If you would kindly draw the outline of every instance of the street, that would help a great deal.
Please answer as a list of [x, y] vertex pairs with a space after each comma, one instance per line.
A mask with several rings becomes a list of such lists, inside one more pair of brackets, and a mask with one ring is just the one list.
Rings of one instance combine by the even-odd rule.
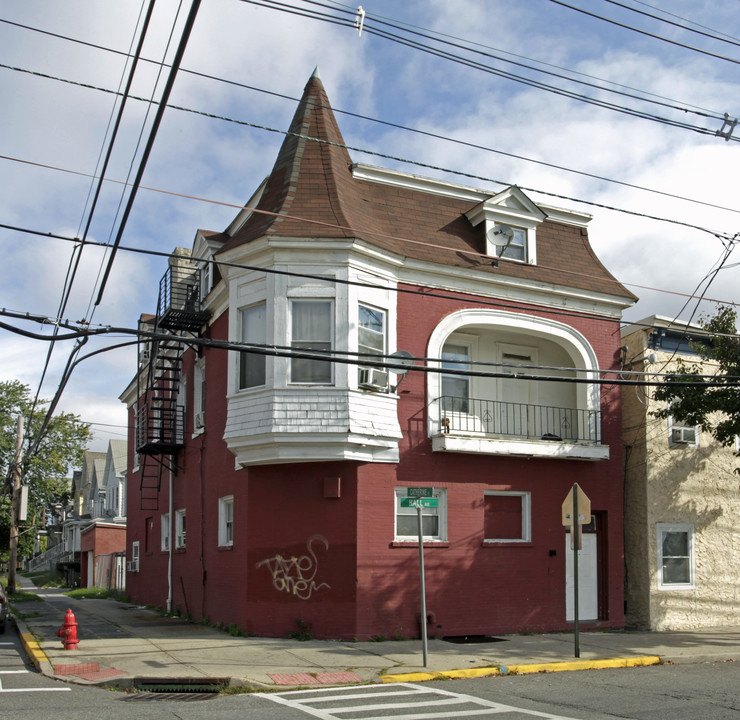
[[0, 704], [4, 714], [17, 720], [34, 720], [52, 716], [59, 719], [90, 720], [141, 718], [199, 720], [207, 714], [210, 720], [229, 720], [248, 716], [252, 720], [300, 720], [315, 716], [324, 720], [349, 720], [463, 718], [496, 718], [500, 720], [538, 718], [557, 720], [642, 720], [664, 718], [675, 720], [736, 720], [740, 715], [740, 663], [729, 662], [655, 666], [642, 668], [570, 672], [418, 683], [349, 686], [269, 693], [201, 694], [169, 694], [119, 692], [62, 682], [39, 674], [27, 663], [14, 626], [0, 640]]

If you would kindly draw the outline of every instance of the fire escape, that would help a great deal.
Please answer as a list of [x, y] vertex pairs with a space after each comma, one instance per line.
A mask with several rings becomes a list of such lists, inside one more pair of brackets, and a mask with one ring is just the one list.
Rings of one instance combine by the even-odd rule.
[[139, 392], [135, 428], [136, 450], [140, 458], [140, 505], [142, 510], [158, 510], [160, 490], [164, 471], [177, 473], [177, 454], [184, 444], [185, 432], [185, 411], [184, 398], [179, 398], [182, 367], [182, 356], [189, 339], [198, 335], [210, 316], [209, 311], [201, 309], [200, 292], [200, 271], [185, 258], [175, 258], [160, 282], [157, 311], [153, 324], [154, 339], [141, 338], [139, 360], [146, 365], [146, 375], [139, 374], [146, 386]]

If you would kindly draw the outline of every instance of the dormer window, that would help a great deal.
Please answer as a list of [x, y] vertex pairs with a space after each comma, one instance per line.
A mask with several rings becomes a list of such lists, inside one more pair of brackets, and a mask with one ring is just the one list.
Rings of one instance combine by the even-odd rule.
[[485, 244], [484, 253], [490, 256], [531, 264], [536, 264], [536, 228], [546, 217], [545, 213], [520, 190], [516, 187], [512, 187], [483, 201], [467, 212], [466, 216], [474, 227], [484, 222]]
[[528, 258], [528, 234], [527, 229], [496, 223], [492, 229], [493, 238], [488, 240], [489, 250], [491, 246], [495, 246], [495, 256], [526, 262]]

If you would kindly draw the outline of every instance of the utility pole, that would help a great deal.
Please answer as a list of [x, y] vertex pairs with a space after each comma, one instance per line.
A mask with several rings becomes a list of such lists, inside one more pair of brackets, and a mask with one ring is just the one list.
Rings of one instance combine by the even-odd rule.
[[9, 542], [8, 591], [11, 595], [16, 592], [16, 575], [18, 540], [18, 519], [21, 489], [21, 470], [24, 427], [23, 414], [19, 414], [18, 420], [16, 448], [11, 499], [11, 520]]

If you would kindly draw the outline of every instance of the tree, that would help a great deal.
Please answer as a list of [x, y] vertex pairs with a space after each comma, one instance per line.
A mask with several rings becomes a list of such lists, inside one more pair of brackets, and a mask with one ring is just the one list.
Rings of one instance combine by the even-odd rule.
[[[686, 424], [699, 426], [702, 431], [710, 433], [717, 441], [726, 446], [732, 445], [740, 432], [740, 352], [740, 339], [736, 333], [736, 310], [721, 305], [714, 316], [698, 321], [702, 328], [707, 334], [707, 340], [691, 345], [702, 362], [688, 364], [679, 359], [677, 370], [665, 379], [675, 384], [662, 384], [655, 392], [655, 399], [667, 402], [666, 407], [654, 413], [658, 417], [664, 418], [671, 416]], [[711, 383], [700, 376], [714, 373]]]
[[62, 413], [55, 415], [42, 431], [42, 424], [46, 414], [47, 401], [40, 401], [33, 409], [33, 398], [29, 388], [18, 381], [0, 381], [0, 471], [2, 475], [2, 485], [0, 489], [0, 557], [6, 560], [10, 533], [12, 477], [16, 452], [17, 417], [20, 413], [25, 419], [25, 440], [21, 469], [22, 483], [28, 486], [28, 507], [27, 520], [21, 523], [18, 556], [31, 555], [36, 532], [45, 526], [47, 509], [54, 503], [66, 500], [69, 491], [68, 480], [70, 468], [81, 465], [84, 452], [91, 437], [89, 426], [72, 413]]

